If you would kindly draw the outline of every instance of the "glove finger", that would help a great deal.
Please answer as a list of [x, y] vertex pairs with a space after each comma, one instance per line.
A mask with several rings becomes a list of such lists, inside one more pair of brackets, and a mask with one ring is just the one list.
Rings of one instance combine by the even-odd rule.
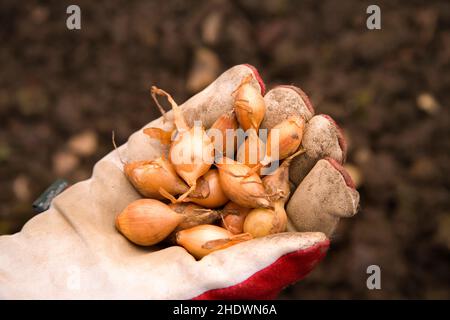
[[355, 189], [354, 183], [349, 175], [341, 165], [335, 160], [331, 158], [320, 159], [313, 168], [298, 186], [289, 201], [286, 209], [289, 219], [289, 229], [293, 228], [298, 231], [319, 231], [331, 236], [337, 225], [341, 217], [350, 217], [357, 213], [359, 205], [359, 194]]
[[292, 160], [290, 168], [290, 179], [296, 186], [300, 183], [319, 160], [328, 157], [332, 158], [341, 164], [345, 162], [347, 147], [342, 131], [332, 118], [327, 115], [316, 115], [306, 124], [304, 134], [302, 140], [302, 145], [306, 152]]
[[198, 285], [194, 299], [274, 299], [282, 289], [288, 285], [300, 280], [310, 272], [325, 255], [330, 242], [323, 233], [317, 232], [307, 233], [281, 233], [241, 243], [223, 250], [216, 251], [200, 260], [195, 267], [190, 269], [191, 276]]
[[261, 125], [262, 128], [270, 129], [284, 120], [293, 115], [299, 115], [304, 117], [307, 122], [314, 116], [314, 109], [308, 97], [300, 88], [289, 85], [282, 85], [274, 88], [267, 92], [264, 98], [266, 105], [266, 112], [265, 117]]

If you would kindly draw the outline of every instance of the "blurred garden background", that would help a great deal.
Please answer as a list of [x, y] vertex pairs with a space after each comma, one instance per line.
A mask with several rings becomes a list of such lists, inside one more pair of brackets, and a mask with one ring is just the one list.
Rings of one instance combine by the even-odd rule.
[[[33, 215], [31, 204], [56, 178], [65, 178], [72, 184], [89, 177], [94, 164], [111, 150], [111, 131], [115, 129], [117, 142], [124, 143], [130, 134], [158, 116], [150, 98], [149, 89], [153, 83], [172, 92], [180, 103], [200, 90], [228, 68], [236, 64], [249, 63], [258, 68], [269, 89], [278, 84], [293, 84], [300, 87], [309, 95], [317, 113], [329, 114], [343, 127], [349, 144], [348, 169], [356, 181], [361, 195], [361, 210], [357, 216], [342, 222], [333, 240], [328, 256], [308, 278], [286, 289], [279, 298], [286, 299], [331, 298], [335, 299], [352, 298], [370, 299], [385, 298], [450, 298], [450, 116], [450, 1], [445, 1], [277, 0], [190, 1], [180, 0], [154, 1], [20, 1], [2, 0], [0, 6], [0, 234], [10, 234], [18, 231]], [[75, 3], [82, 9], [81, 30], [70, 31], [66, 27], [66, 7]], [[368, 290], [366, 268], [373, 263], [381, 267], [381, 290]], [[368, 30], [366, 9], [372, 3], [381, 7], [381, 30]]]

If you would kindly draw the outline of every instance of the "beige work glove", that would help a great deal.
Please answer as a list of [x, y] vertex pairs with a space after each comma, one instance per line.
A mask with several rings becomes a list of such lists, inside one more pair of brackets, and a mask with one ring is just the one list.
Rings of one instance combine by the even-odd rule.
[[[296, 188], [287, 207], [290, 229], [309, 232], [288, 232], [251, 240], [222, 250], [216, 251], [197, 261], [181, 247], [140, 247], [131, 243], [116, 230], [114, 223], [116, 215], [140, 196], [126, 179], [117, 151], [113, 151], [95, 165], [92, 177], [71, 187], [55, 198], [49, 210], [31, 219], [19, 233], [0, 237], [0, 298], [75, 299], [209, 299], [218, 298], [249, 299], [274, 298], [282, 288], [304, 277], [324, 256], [329, 244], [328, 236], [332, 233], [340, 217], [356, 214], [359, 198], [348, 176], [340, 165], [345, 157], [345, 150], [342, 138], [335, 124], [325, 116], [316, 116], [306, 96], [295, 87], [275, 87], [265, 95], [268, 110], [262, 127], [270, 128], [290, 114], [301, 114], [309, 121], [306, 127], [303, 144], [307, 152], [293, 162], [291, 176]], [[231, 109], [233, 104], [232, 93], [249, 72], [256, 78], [251, 84], [264, 91], [264, 86], [256, 70], [249, 65], [239, 65], [228, 70], [209, 86], [181, 106], [189, 124], [200, 119], [207, 128], [223, 113]], [[160, 153], [160, 144], [138, 130], [119, 151], [126, 161], [155, 159]], [[147, 126], [164, 128], [171, 123], [160, 118], [152, 122]], [[167, 119], [173, 119], [170, 111]]]

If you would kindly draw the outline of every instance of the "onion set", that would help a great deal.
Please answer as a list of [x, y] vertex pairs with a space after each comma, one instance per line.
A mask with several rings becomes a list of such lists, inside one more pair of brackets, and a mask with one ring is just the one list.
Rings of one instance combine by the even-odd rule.
[[124, 173], [132, 184], [140, 194], [148, 198], [163, 199], [164, 197], [161, 193], [167, 193], [171, 195], [178, 195], [187, 192], [189, 189], [187, 185], [177, 174], [172, 164], [166, 159], [162, 157], [151, 161], [137, 161], [125, 164], [124, 167]]
[[[183, 246], [194, 258], [200, 259], [211, 253], [251, 239], [285, 231], [287, 223], [285, 205], [289, 198], [289, 167], [293, 158], [304, 152], [300, 147], [306, 120], [299, 116], [291, 116], [271, 129], [265, 139], [259, 129], [266, 111], [264, 99], [257, 87], [252, 84], [254, 78], [251, 74], [244, 77], [233, 93], [234, 98], [230, 111], [220, 115], [208, 130], [194, 122], [193, 126], [188, 125], [181, 109], [169, 93], [154, 86], [150, 89], [152, 97], [163, 116], [166, 130], [155, 127], [144, 128], [143, 133], [161, 144], [161, 154], [154, 159], [124, 162], [117, 150], [126, 177], [134, 188], [144, 197], [131, 203], [116, 216], [116, 229], [133, 243], [143, 246], [149, 246], [161, 243]], [[269, 175], [260, 178], [262, 168], [278, 160], [282, 164]], [[173, 119], [169, 121], [168, 115], [157, 99], [164, 96], [171, 105]], [[237, 149], [237, 132], [246, 131], [247, 137]], [[116, 148], [113, 134], [113, 144]]]
[[189, 201], [197, 204], [207, 208], [217, 208], [222, 206], [226, 204], [229, 200], [223, 190], [219, 180], [219, 174], [217, 169], [210, 169], [201, 179], [207, 183], [209, 192], [207, 196], [203, 198], [191, 194], [191, 196], [184, 199], [184, 201]]
[[242, 163], [246, 165], [250, 168], [257, 166], [263, 159], [265, 155], [266, 146], [262, 140], [258, 136], [255, 129], [249, 129], [249, 133], [247, 139], [242, 143], [237, 152], [237, 161]]
[[191, 188], [181, 195], [178, 201], [183, 201], [191, 193], [195, 190], [198, 178], [205, 174], [210, 168], [214, 160], [214, 146], [211, 140], [202, 127], [196, 126], [189, 128], [182, 112], [177, 103], [173, 100], [172, 96], [163, 90], [153, 86], [151, 92], [156, 102], [156, 95], [165, 96], [168, 100], [172, 107], [175, 125], [178, 132], [177, 136], [171, 145], [169, 153], [170, 160], [173, 164], [176, 172]]
[[238, 125], [234, 111], [224, 114], [217, 119], [208, 131], [208, 134], [213, 142], [216, 154], [217, 152], [225, 156], [228, 154], [229, 155], [235, 151], [237, 142], [236, 131], [238, 129]]
[[224, 208], [222, 212], [222, 220], [221, 225], [229, 231], [234, 234], [239, 234], [243, 232], [243, 228], [244, 222], [247, 216], [251, 209], [240, 206], [235, 203], [230, 201]]
[[[298, 150], [302, 140], [305, 122], [303, 118], [299, 116], [291, 116], [291, 117], [283, 121], [271, 129], [269, 132], [266, 144], [266, 159], [263, 165], [267, 164], [271, 162], [284, 159], [288, 157]], [[275, 149], [278, 154], [271, 154]]]
[[276, 233], [284, 232], [286, 230], [287, 222], [287, 215], [282, 201], [275, 201], [273, 209], [265, 208], [257, 208], [250, 211], [244, 222], [243, 231], [250, 234], [255, 238], [260, 237]]
[[250, 74], [245, 77], [234, 92], [234, 111], [235, 109], [237, 120], [245, 132], [250, 128], [258, 130], [264, 118], [266, 109], [265, 102], [260, 90], [251, 85], [253, 78], [254, 77]]
[[270, 205], [265, 192], [262, 181], [258, 174], [254, 173], [250, 174], [251, 169], [246, 165], [228, 158], [222, 158], [216, 165], [219, 171], [220, 181], [222, 189], [228, 198], [237, 204], [247, 208], [256, 208], [260, 207], [265, 208], [269, 207]]
[[226, 229], [213, 225], [200, 225], [195, 227], [177, 232], [176, 237], [176, 242], [187, 250], [190, 254], [199, 259], [214, 251], [224, 249], [241, 242], [249, 240], [252, 238], [250, 234], [246, 234], [234, 235]]
[[128, 205], [116, 218], [116, 228], [127, 238], [136, 244], [144, 246], [149, 246], [158, 243], [167, 237], [183, 220], [183, 216], [178, 214], [165, 204], [157, 200], [151, 199], [139, 199]]

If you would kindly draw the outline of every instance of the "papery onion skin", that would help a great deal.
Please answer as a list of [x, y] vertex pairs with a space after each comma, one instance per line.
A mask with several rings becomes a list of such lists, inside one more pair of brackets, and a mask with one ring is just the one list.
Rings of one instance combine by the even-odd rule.
[[270, 203], [267, 199], [261, 179], [257, 173], [253, 173], [249, 175], [251, 169], [243, 164], [228, 158], [224, 158], [215, 164], [219, 170], [220, 183], [224, 192], [230, 200], [242, 206], [247, 208], [270, 207]]
[[220, 218], [220, 212], [218, 211], [205, 208], [193, 203], [173, 203], [168, 205], [173, 210], [183, 216], [183, 221], [178, 225], [174, 231], [175, 232], [191, 228], [198, 225], [207, 224], [211, 224]]
[[170, 145], [173, 132], [173, 130], [167, 131], [164, 130], [160, 128], [150, 127], [149, 128], [145, 128], [143, 129], [143, 133], [150, 137], [150, 138], [158, 140], [161, 144], [166, 145]]
[[246, 131], [251, 128], [258, 130], [260, 125], [264, 118], [266, 110], [265, 101], [259, 90], [251, 85], [251, 82], [253, 78], [252, 75], [248, 75], [248, 76], [244, 78], [238, 88], [236, 89], [235, 94], [234, 110], [235, 110], [237, 119], [242, 128]]
[[[232, 143], [229, 143], [232, 148], [232, 152], [236, 151], [237, 139], [235, 134], [236, 130], [238, 129], [238, 125], [236, 117], [234, 112], [230, 112], [222, 115], [214, 122], [210, 129], [215, 129], [220, 131], [222, 140], [214, 140], [219, 137], [211, 135], [211, 140], [214, 144], [216, 152], [221, 152], [225, 156], [227, 156], [228, 134], [229, 130], [235, 133], [230, 137], [233, 140]], [[228, 156], [232, 156], [231, 154]]]
[[189, 197], [184, 200], [186, 201], [190, 201], [202, 206], [206, 208], [217, 208], [222, 206], [226, 204], [229, 200], [228, 198], [222, 189], [220, 182], [219, 174], [217, 169], [211, 169], [204, 175], [201, 177], [208, 182], [209, 188], [209, 195], [205, 198], [202, 199], [200, 198]]
[[188, 131], [180, 134], [172, 144], [169, 153], [170, 159], [174, 166], [176, 171], [191, 188], [196, 183], [197, 179], [206, 173], [210, 168], [214, 160], [214, 147], [210, 139], [204, 131], [203, 129], [199, 129], [194, 127]]
[[[301, 144], [302, 139], [304, 130], [305, 122], [303, 118], [299, 116], [292, 116], [278, 124], [270, 130], [267, 140], [266, 147], [266, 152], [267, 158], [271, 161], [282, 160], [288, 157], [298, 150]], [[278, 150], [278, 154], [271, 154], [274, 147], [274, 150]], [[277, 130], [277, 134], [274, 134], [275, 130]]]
[[124, 167], [124, 172], [130, 182], [140, 194], [146, 197], [157, 199], [165, 199], [160, 193], [158, 189], [162, 188], [172, 195], [176, 195], [184, 193], [189, 189], [185, 182], [177, 175], [175, 170], [171, 163], [166, 158], [159, 158], [152, 161], [137, 161], [125, 164]]
[[261, 208], [253, 209], [247, 216], [244, 223], [243, 231], [250, 234], [255, 238], [259, 237], [263, 237], [272, 234], [283, 232], [286, 230], [287, 222], [287, 215], [284, 209], [284, 203], [281, 201], [277, 201], [279, 202], [274, 203], [274, 209]]
[[273, 202], [280, 200], [282, 200], [285, 204], [289, 198], [290, 192], [289, 167], [293, 159], [297, 156], [305, 152], [305, 149], [301, 149], [296, 152], [285, 159], [282, 163], [272, 174], [265, 176], [262, 180], [264, 185], [265, 191], [270, 201]]
[[289, 164], [285, 161], [271, 174], [266, 176], [262, 179], [266, 193], [268, 196], [271, 202], [281, 199], [286, 202], [289, 197], [290, 193], [289, 174]]
[[210, 168], [214, 160], [214, 146], [211, 140], [205, 131], [203, 127], [195, 125], [191, 129], [188, 125], [180, 108], [171, 95], [153, 85], [151, 91], [156, 104], [162, 109], [157, 100], [155, 95], [165, 96], [168, 100], [172, 107], [174, 122], [178, 133], [170, 148], [169, 153], [170, 160], [176, 171], [190, 187], [189, 190], [184, 193], [179, 197], [178, 201], [182, 201], [195, 189], [196, 185], [197, 179], [206, 173]]
[[207, 249], [202, 246], [209, 241], [223, 239], [227, 239], [232, 237], [232, 233], [225, 229], [217, 226], [211, 225], [200, 225], [195, 227], [177, 232], [176, 237], [176, 241], [179, 245], [183, 246], [186, 250], [196, 258], [199, 259], [212, 252], [216, 249]]
[[223, 213], [222, 221], [221, 225], [232, 233], [235, 234], [239, 234], [243, 232], [243, 227], [245, 219], [248, 214], [251, 210], [250, 208], [246, 208], [239, 205], [235, 203], [230, 201], [225, 206], [222, 211]]
[[190, 215], [195, 214], [196, 209], [197, 210], [201, 210], [205, 209], [205, 208], [199, 205], [192, 203], [186, 202], [184, 203], [171, 203], [168, 205], [171, 209], [180, 214], [185, 214]]
[[116, 218], [116, 228], [128, 239], [134, 243], [144, 246], [148, 246], [153, 245], [165, 239], [178, 225], [183, 219], [182, 215], [178, 214], [167, 206], [166, 204], [154, 199], [139, 199], [128, 205]]
[[255, 130], [250, 129], [249, 134], [246, 140], [240, 146], [237, 152], [237, 156], [236, 157], [237, 161], [242, 163], [246, 165], [250, 168], [252, 168], [259, 164], [264, 157], [266, 152], [266, 146], [264, 142], [259, 138]]

